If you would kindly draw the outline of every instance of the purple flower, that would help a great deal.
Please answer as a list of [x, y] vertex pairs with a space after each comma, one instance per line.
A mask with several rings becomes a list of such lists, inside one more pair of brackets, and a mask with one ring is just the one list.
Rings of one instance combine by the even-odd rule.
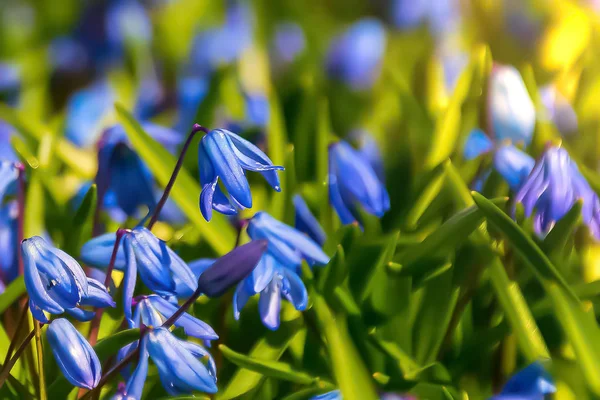
[[534, 226], [538, 234], [545, 235], [551, 230], [555, 223], [563, 217], [579, 199], [583, 200], [582, 216], [585, 223], [595, 237], [600, 239], [600, 202], [598, 197], [581, 174], [575, 163], [571, 160], [566, 150], [560, 147], [550, 147], [545, 152], [519, 190], [515, 198], [517, 203], [522, 203], [527, 217], [533, 214]]

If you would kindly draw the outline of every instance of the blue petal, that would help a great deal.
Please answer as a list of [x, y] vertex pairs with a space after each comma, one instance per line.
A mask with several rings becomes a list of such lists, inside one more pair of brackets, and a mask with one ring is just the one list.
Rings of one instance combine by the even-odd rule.
[[175, 290], [175, 284], [171, 276], [170, 270], [171, 264], [171, 255], [165, 243], [159, 240], [147, 229], [143, 228], [137, 228], [132, 231], [133, 235], [132, 246], [136, 259], [138, 271], [142, 280], [146, 286], [157, 293], [166, 295], [173, 294]]
[[18, 179], [19, 172], [14, 163], [0, 160], [0, 203], [2, 202], [5, 195], [16, 187], [15, 184]]
[[45, 314], [44, 314], [43, 310], [36, 306], [33, 300], [30, 297], [29, 302], [29, 307], [33, 317], [40, 322], [45, 324], [49, 322], [49, 320]]
[[216, 365], [214, 359], [206, 349], [198, 344], [192, 342], [188, 342], [181, 340], [178, 342], [185, 348], [193, 355], [198, 358], [208, 358], [208, 366], [207, 364], [209, 374], [216, 379], [217, 375], [216, 370]]
[[138, 364], [128, 381], [124, 393], [124, 398], [128, 400], [135, 399], [141, 399], [142, 395], [142, 391], [148, 374], [148, 362], [149, 354], [147, 348], [147, 343], [148, 339], [146, 334], [141, 338], [140, 351]]
[[474, 129], [470, 133], [464, 146], [464, 158], [467, 160], [471, 160], [483, 154], [490, 152], [493, 148], [494, 144], [493, 143], [484, 132], [479, 129]]
[[280, 316], [279, 318], [281, 303], [281, 295], [277, 280], [275, 279], [271, 281], [271, 282], [260, 295], [259, 304], [259, 311], [264, 325], [271, 330], [277, 330], [280, 323]]
[[543, 395], [556, 392], [556, 388], [551, 376], [548, 374], [539, 362], [535, 362], [526, 367], [518, 372], [510, 378], [503, 388], [501, 394], [506, 395], [510, 394], [526, 396], [540, 396], [541, 399]]
[[218, 390], [215, 381], [215, 377], [212, 377], [205, 366], [165, 328], [155, 328], [148, 335], [148, 349], [150, 356], [157, 367], [162, 384], [166, 391], [171, 395], [176, 395], [182, 393], [188, 393], [195, 390], [210, 393], [214, 393]]
[[[85, 264], [100, 268], [107, 268], [110, 263], [110, 261], [116, 238], [115, 233], [106, 233], [91, 239], [82, 246], [81, 251], [81, 259]], [[122, 242], [118, 250], [114, 268], [122, 271], [125, 267], [125, 257]]]
[[310, 400], [342, 400], [342, 396], [340, 391], [339, 390], [335, 390], [323, 394], [311, 397]]
[[256, 266], [252, 272], [251, 276], [248, 278], [251, 282], [250, 284], [254, 292], [258, 293], [264, 290], [267, 285], [272, 281], [275, 269], [276, 261], [272, 256], [267, 253], [261, 259]]
[[535, 160], [527, 154], [523, 152], [511, 145], [504, 145], [497, 150], [494, 156], [494, 167], [507, 182], [512, 191], [518, 191], [523, 182], [525, 181], [533, 169], [535, 164]]
[[[218, 336], [213, 329], [209, 325], [185, 312], [175, 323], [176, 326], [181, 327], [185, 330], [186, 334], [200, 339], [209, 340], [214, 340], [218, 339]], [[155, 295], [150, 295], [148, 298], [154, 308], [160, 312], [165, 318], [169, 318], [177, 311], [178, 307], [165, 300], [159, 296]]]
[[71, 316], [79, 321], [83, 322], [87, 322], [92, 320], [95, 316], [95, 312], [93, 311], [84, 310], [79, 308], [68, 308], [70, 309], [65, 309], [65, 312]]
[[293, 197], [293, 201], [295, 209], [295, 228], [308, 235], [313, 241], [322, 246], [326, 239], [326, 235], [324, 231], [317, 220], [311, 212], [301, 196], [297, 194]]
[[56, 361], [59, 367], [68, 381], [73, 385], [84, 388], [91, 389], [97, 386], [101, 376], [101, 368], [99, 359], [92, 348], [83, 336], [74, 328], [72, 324], [65, 319], [61, 318], [55, 320], [49, 325], [46, 335]]
[[199, 259], [188, 263], [188, 265], [193, 273], [196, 277], [198, 279], [204, 271], [210, 267], [215, 261], [215, 259], [212, 259], [207, 258], [203, 259]]
[[191, 296], [197, 288], [197, 279], [187, 264], [174, 252], [164, 244], [169, 254], [171, 262], [170, 265], [170, 269], [175, 286], [175, 294], [180, 298], [185, 298]]
[[139, 318], [139, 323], [144, 325], [156, 327], [161, 326], [166, 319], [160, 311], [156, 309], [148, 298], [143, 298], [138, 304], [134, 315], [134, 319], [137, 323]]
[[340, 183], [338, 180], [339, 171], [334, 160], [330, 155], [329, 160], [329, 172], [328, 176], [329, 198], [330, 202], [333, 206], [341, 221], [344, 225], [356, 222], [356, 220], [349, 207], [344, 200], [340, 191]]
[[238, 285], [234, 293], [233, 300], [233, 305], [234, 317], [237, 321], [239, 319], [240, 313], [243, 308], [249, 299], [254, 293], [249, 290], [244, 280], [238, 284]]
[[221, 178], [225, 187], [231, 196], [235, 198], [240, 204], [247, 208], [252, 208], [252, 200], [249, 186], [243, 170], [239, 163], [226, 134], [221, 130], [213, 130], [201, 139], [205, 146], [205, 149], [211, 160], [217, 176]]
[[80, 304], [84, 306], [91, 306], [100, 308], [109, 307], [115, 307], [116, 304], [109, 293], [108, 293], [104, 284], [92, 278], [88, 278], [88, 295], [83, 298], [82, 299]]
[[291, 302], [298, 311], [302, 311], [305, 310], [308, 304], [308, 295], [306, 287], [300, 277], [293, 271], [287, 268], [281, 268], [280, 272], [283, 276], [281, 292], [286, 299]]
[[24, 240], [21, 245], [21, 250], [24, 263], [24, 278], [27, 291], [30, 297], [35, 304], [42, 309], [53, 314], [61, 314], [65, 309], [52, 298], [47, 292], [41, 278], [36, 264], [42, 261], [40, 254], [31, 240]]
[[136, 284], [137, 270], [137, 264], [132, 243], [132, 234], [126, 234], [123, 238], [123, 243], [126, 262], [126, 267], [124, 272], [123, 287], [123, 301], [124, 313], [130, 327], [135, 327], [135, 323], [132, 317], [132, 300]]

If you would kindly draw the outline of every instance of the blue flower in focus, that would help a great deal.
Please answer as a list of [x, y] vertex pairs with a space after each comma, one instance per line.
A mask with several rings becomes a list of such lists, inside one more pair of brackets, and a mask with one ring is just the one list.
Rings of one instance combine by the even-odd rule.
[[505, 400], [528, 399], [543, 399], [546, 394], [556, 393], [556, 388], [552, 378], [539, 362], [535, 362], [521, 370], [511, 377], [504, 386], [500, 394], [491, 397], [490, 400]]
[[79, 306], [114, 307], [114, 302], [102, 284], [86, 276], [80, 265], [70, 256], [64, 252], [49, 245], [42, 237], [35, 236], [22, 241], [21, 248], [25, 271], [24, 277], [26, 288], [30, 298], [29, 303], [32, 315], [41, 322], [47, 323], [48, 320], [44, 313], [59, 314], [66, 312], [75, 318], [84, 321], [92, 319], [95, 313], [78, 308]]
[[386, 45], [386, 33], [383, 24], [376, 19], [366, 18], [355, 23], [345, 32], [333, 40], [330, 46], [326, 66], [327, 72], [331, 78], [340, 80], [356, 90], [368, 89], [379, 76]]
[[96, 354], [91, 346], [87, 341], [69, 321], [63, 318], [58, 318], [49, 325], [46, 335], [56, 361], [59, 367], [68, 381], [72, 384], [78, 387], [89, 389], [95, 388], [98, 384], [102, 374], [100, 362]]
[[141, 398], [142, 391], [148, 372], [148, 360], [151, 359], [157, 367], [162, 385], [169, 395], [187, 394], [197, 391], [208, 393], [217, 393], [216, 378], [216, 367], [214, 361], [206, 349], [198, 344], [179, 339], [166, 328], [159, 327], [157, 328], [150, 328], [150, 332], [141, 339], [139, 363], [130, 378], [123, 392], [118, 394], [122, 398], [131, 399]]
[[329, 262], [329, 258], [318, 245], [305, 235], [291, 227], [276, 220], [265, 212], [259, 212], [250, 220], [247, 230], [249, 236], [254, 240], [263, 239], [268, 242], [267, 250], [250, 276], [239, 284], [234, 295], [234, 315], [237, 320], [241, 310], [252, 295], [260, 292], [259, 309], [264, 326], [275, 331], [279, 326], [279, 316], [282, 297], [291, 302], [297, 310], [303, 311], [306, 307], [308, 300], [307, 291], [298, 273], [303, 258], [311, 265], [323, 265]]
[[348, 224], [357, 220], [357, 207], [361, 206], [369, 213], [381, 217], [390, 207], [389, 195], [385, 187], [374, 171], [369, 162], [361, 153], [353, 148], [346, 141], [340, 141], [329, 146], [329, 191], [330, 201], [338, 214], [343, 224]]
[[531, 141], [535, 125], [536, 117], [535, 109], [521, 76], [517, 69], [511, 66], [494, 65], [489, 81], [488, 104], [488, 120], [491, 136], [498, 142], [509, 140], [515, 143], [522, 142], [527, 146]]
[[[199, 148], [199, 160], [200, 180], [202, 187], [200, 198], [200, 209], [205, 220], [210, 221], [213, 209], [223, 214], [230, 215], [237, 214], [237, 209], [252, 208], [252, 198], [249, 185], [244, 170], [259, 172], [276, 191], [281, 191], [277, 170], [284, 170], [282, 166], [274, 166], [271, 160], [257, 147], [248, 141], [229, 131], [222, 129], [216, 129], [211, 131], [202, 138]], [[225, 195], [218, 184], [220, 178], [230, 197]]]
[[566, 150], [559, 147], [550, 147], [545, 152], [519, 190], [515, 199], [517, 203], [522, 203], [527, 217], [534, 214], [533, 221], [536, 232], [541, 235], [545, 235], [551, 230], [555, 223], [563, 217], [580, 198], [583, 202], [582, 213], [583, 222], [589, 227], [591, 233], [600, 240], [600, 202], [596, 194], [582, 175], [576, 165], [570, 158]]
[[12, 201], [3, 206], [0, 205], [0, 280], [6, 285], [16, 278], [18, 274], [17, 251], [17, 225], [18, 207], [16, 201]]
[[0, 160], [0, 204], [1, 204], [5, 196], [15, 191], [16, 189], [16, 183], [18, 179], [19, 173], [19, 169], [16, 163], [13, 162]]
[[76, 145], [80, 147], [90, 147], [97, 141], [114, 107], [115, 95], [108, 83], [101, 81], [93, 84], [79, 91], [72, 95], [67, 104], [65, 134], [68, 139]]
[[517, 192], [529, 175], [534, 167], [535, 161], [532, 157], [510, 144], [502, 146], [496, 150], [493, 161], [495, 170], [505, 179], [511, 190]]
[[293, 197], [293, 202], [295, 209], [295, 228], [300, 231], [306, 234], [315, 242], [321, 246], [323, 245], [326, 239], [326, 235], [318, 221], [311, 212], [303, 198], [298, 194]]
[[275, 31], [271, 47], [271, 56], [276, 67], [282, 67], [295, 61], [300, 54], [305, 50], [306, 45], [306, 41], [304, 33], [302, 29], [298, 24], [291, 22], [285, 22], [277, 25]]

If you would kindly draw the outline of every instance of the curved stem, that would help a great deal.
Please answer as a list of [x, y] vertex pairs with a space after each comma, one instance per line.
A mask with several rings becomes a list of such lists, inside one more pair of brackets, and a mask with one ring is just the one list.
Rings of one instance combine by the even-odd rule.
[[159, 200], [147, 227], [150, 231], [157, 220], [162, 209], [168, 198], [176, 179], [179, 172], [183, 164], [184, 158], [195, 135], [197, 133], [201, 131], [208, 134], [209, 130], [208, 129], [198, 124], [194, 124], [193, 128], [183, 146], [173, 172], [160, 200]]
[[[109, 290], [112, 279], [112, 273], [114, 269], [120, 243], [123, 235], [130, 231], [127, 229], [118, 228], [116, 232], [116, 237], [111, 256], [108, 268], [107, 267], [106, 274], [104, 284], [107, 290]], [[98, 336], [100, 323], [103, 313], [104, 309], [98, 308], [91, 324], [89, 336], [89, 343], [93, 346], [96, 344]]]
[[41, 400], [47, 400], [47, 395], [45, 379], [44, 364], [43, 349], [41, 337], [41, 326], [40, 321], [34, 320], [34, 329], [36, 348], [37, 353], [39, 386], [38, 390], [39, 398]]
[[19, 347], [16, 351], [14, 355], [4, 366], [0, 374], [0, 388], [2, 387], [6, 380], [11, 370], [14, 366], [26, 348], [29, 343], [35, 335], [35, 330], [31, 330], [27, 337], [23, 341]]
[[13, 337], [9, 345], [3, 364], [5, 365], [9, 361], [16, 346], [16, 341], [27, 320], [28, 312], [27, 312], [29, 304], [26, 297], [17, 323], [17, 325]]

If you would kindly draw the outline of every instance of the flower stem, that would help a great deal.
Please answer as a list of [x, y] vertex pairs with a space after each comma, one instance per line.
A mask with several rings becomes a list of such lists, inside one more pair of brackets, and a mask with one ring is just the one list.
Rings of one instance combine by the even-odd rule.
[[41, 325], [38, 320], [34, 320], [34, 329], [36, 346], [37, 354], [38, 368], [39, 386], [39, 390], [38, 392], [40, 400], [47, 400], [47, 395], [45, 379], [43, 349], [41, 337]]
[[176, 179], [179, 172], [183, 164], [184, 158], [195, 135], [197, 133], [201, 131], [208, 134], [209, 130], [208, 129], [198, 124], [194, 124], [193, 128], [183, 146], [180, 154], [170, 179], [165, 189], [161, 198], [157, 204], [149, 223], [147, 228], [151, 230], [157, 220], [162, 209], [168, 198]]
[[11, 370], [14, 366], [20, 357], [35, 334], [35, 330], [31, 330], [27, 337], [23, 341], [19, 347], [16, 351], [14, 355], [3, 367], [2, 371], [0, 371], [0, 388], [2, 387], [6, 380]]
[[14, 334], [12, 339], [9, 345], [3, 364], [6, 365], [10, 358], [16, 346], [16, 339], [18, 338], [21, 331], [25, 325], [27, 318], [28, 313], [27, 310], [29, 305], [27, 299], [25, 299]]
[[[125, 233], [129, 232], [129, 230], [120, 228], [116, 232], [116, 237], [111, 256], [108, 268], [107, 267], [106, 274], [104, 284], [107, 290], [109, 290], [112, 279], [112, 274], [115, 265], [119, 247], [122, 238]], [[98, 308], [91, 324], [89, 336], [89, 343], [93, 346], [96, 344], [98, 336], [100, 323], [104, 311], [102, 308]]]

